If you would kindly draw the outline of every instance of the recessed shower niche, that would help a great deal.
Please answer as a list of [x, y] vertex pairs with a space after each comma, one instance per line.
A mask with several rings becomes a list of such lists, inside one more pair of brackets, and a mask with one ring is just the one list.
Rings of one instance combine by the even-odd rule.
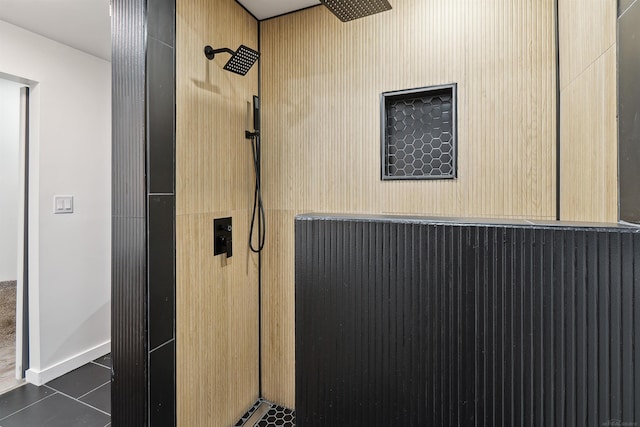
[[423, 88], [381, 93], [381, 145], [382, 171], [381, 176], [383, 180], [403, 180], [448, 179], [456, 178], [457, 163], [456, 84], [450, 84]]

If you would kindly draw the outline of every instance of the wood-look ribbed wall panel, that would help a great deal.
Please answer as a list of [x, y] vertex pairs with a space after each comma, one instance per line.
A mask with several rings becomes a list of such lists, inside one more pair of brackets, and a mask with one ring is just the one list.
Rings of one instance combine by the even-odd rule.
[[[258, 397], [258, 362], [257, 269], [244, 244], [248, 239], [248, 215], [246, 210], [217, 212], [192, 215], [181, 215], [177, 217], [177, 235], [182, 237], [178, 242], [177, 251], [179, 255], [177, 262], [179, 284], [177, 296], [179, 310], [178, 318], [185, 326], [178, 325], [178, 425], [193, 426], [232, 426]], [[232, 216], [234, 221], [234, 253], [232, 258], [227, 259], [223, 256], [213, 256], [213, 241], [211, 237], [213, 218]]]
[[[392, 11], [344, 24], [321, 6], [261, 23], [261, 43], [263, 71], [262, 115], [264, 199], [269, 219], [268, 239], [280, 239], [281, 245], [267, 247], [265, 257], [265, 397], [290, 406], [294, 404], [294, 319], [293, 294], [293, 236], [293, 214], [312, 211], [416, 214], [491, 217], [555, 218], [555, 131], [556, 127], [554, 9], [552, 0], [521, 2], [498, 0], [479, 2], [473, 0], [437, 1], [406, 0], [393, 2]], [[459, 138], [458, 179], [445, 181], [381, 182], [380, 175], [379, 96], [381, 92], [453, 82], [458, 84], [458, 132]]]
[[[176, 166], [177, 320], [177, 393], [178, 425], [227, 427], [234, 424], [258, 396], [258, 293], [257, 258], [248, 249], [249, 211], [252, 206], [253, 176], [250, 144], [244, 137], [247, 120], [247, 104], [258, 91], [258, 71], [256, 66], [244, 77], [222, 70], [230, 55], [222, 53], [210, 62], [203, 54], [204, 46], [236, 48], [241, 44], [258, 49], [258, 26], [256, 21], [233, 0], [177, 2], [176, 97], [177, 103]], [[233, 257], [213, 256], [213, 218], [233, 217]]]
[[565, 220], [582, 221], [616, 222], [618, 218], [618, 195], [616, 105], [616, 53], [614, 45], [562, 91], [561, 102], [561, 218]]
[[561, 93], [561, 107], [560, 202], [561, 220], [614, 222], [618, 220], [617, 120], [616, 31], [616, 14], [617, 2], [613, 0], [591, 0], [579, 2], [568, 0], [559, 0], [559, 25]]
[[295, 315], [295, 295], [293, 287], [295, 281], [294, 270], [294, 219], [297, 212], [271, 209], [267, 213], [267, 236], [265, 250], [266, 257], [263, 266], [263, 324], [262, 328], [263, 346], [263, 394], [267, 398], [293, 408], [295, 404], [294, 400], [293, 385], [295, 381], [295, 337], [294, 333]]
[[617, 0], [558, 0], [560, 68], [560, 86], [562, 91], [616, 42]]

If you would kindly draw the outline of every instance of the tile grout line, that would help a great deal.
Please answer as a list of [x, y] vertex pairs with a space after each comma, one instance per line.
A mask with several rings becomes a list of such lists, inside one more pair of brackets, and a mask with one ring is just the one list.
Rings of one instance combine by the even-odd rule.
[[91, 408], [111, 417], [111, 414], [104, 411], [89, 404], [79, 400], [63, 392], [56, 390], [49, 386], [45, 385], [43, 385], [56, 391], [63, 396], [78, 402], [90, 408]]
[[625, 10], [621, 12], [617, 18], [617, 20], [618, 20], [624, 16], [632, 7], [634, 7], [637, 1], [638, 0], [634, 0]]
[[110, 417], [111, 417], [111, 414], [104, 411], [89, 404], [82, 401], [76, 399], [71, 396], [64, 394], [66, 393], [59, 392], [60, 394], [78, 402], [86, 406], [104, 414]]
[[54, 390], [54, 393], [41, 399], [26, 406], [25, 406], [18, 410], [0, 419], [0, 421], [3, 421], [12, 416], [30, 407], [47, 399], [53, 396], [58, 393], [57, 390]]
[[88, 363], [92, 363], [98, 366], [105, 368], [109, 370], [111, 370], [111, 367], [104, 365], [95, 361], [92, 361]]
[[605, 55], [617, 44], [617, 40], [606, 48], [605, 51], [600, 54], [572, 79], [566, 84], [564, 88], [560, 88], [561, 92], [567, 89], [579, 78], [584, 74], [593, 66]]
[[175, 338], [171, 338], [171, 339], [156, 347], [149, 351], [149, 355], [150, 354], [161, 348], [166, 346], [170, 344], [174, 341], [175, 341]]
[[98, 386], [84, 394], [78, 397], [77, 400], [79, 400], [85, 397], [89, 394], [108, 384], [110, 384], [111, 381], [110, 380], [106, 382], [105, 383]]
[[[110, 384], [111, 380], [109, 380], [76, 398], [61, 391], [47, 384], [43, 384], [41, 387], [45, 388], [51, 391], [51, 394], [35, 401], [19, 409], [0, 418], [0, 421], [4, 421], [13, 416], [58, 394], [89, 408], [90, 408], [109, 417], [109, 422], [103, 427], [107, 427], [111, 425], [111, 414], [103, 410], [81, 400], [83, 398], [102, 387]], [[93, 360], [89, 362], [100, 367], [111, 371], [111, 368]], [[19, 387], [14, 388], [16, 389], [28, 384], [27, 382]]]

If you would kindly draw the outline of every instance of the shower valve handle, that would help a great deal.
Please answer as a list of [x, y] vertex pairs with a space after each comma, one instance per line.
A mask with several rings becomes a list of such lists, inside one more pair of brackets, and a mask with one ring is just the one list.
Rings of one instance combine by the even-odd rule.
[[229, 258], [233, 255], [232, 244], [232, 226], [231, 217], [226, 218], [219, 218], [214, 220], [214, 255], [226, 254], [227, 258]]

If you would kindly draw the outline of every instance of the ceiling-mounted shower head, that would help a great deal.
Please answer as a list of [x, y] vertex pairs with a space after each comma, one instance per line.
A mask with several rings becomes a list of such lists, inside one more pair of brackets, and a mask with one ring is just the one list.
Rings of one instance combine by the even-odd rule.
[[246, 75], [251, 68], [258, 59], [260, 55], [258, 52], [242, 44], [236, 51], [234, 51], [228, 48], [214, 49], [210, 46], [205, 46], [204, 51], [206, 57], [210, 60], [214, 59], [215, 55], [219, 53], [227, 53], [231, 54], [231, 58], [227, 62], [223, 68], [226, 70], [243, 76]]
[[387, 0], [320, 0], [327, 8], [343, 22], [346, 22], [393, 9]]

